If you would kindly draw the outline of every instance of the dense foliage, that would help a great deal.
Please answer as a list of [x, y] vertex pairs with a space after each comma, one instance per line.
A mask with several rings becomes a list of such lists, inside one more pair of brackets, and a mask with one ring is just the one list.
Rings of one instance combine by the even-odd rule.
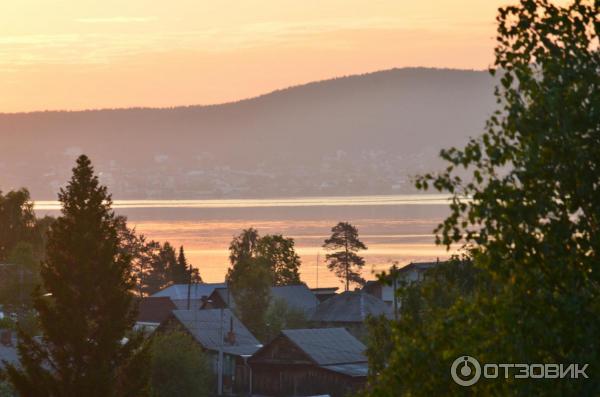
[[161, 244], [153, 240], [147, 240], [145, 236], [128, 227], [125, 218], [121, 216], [118, 220], [118, 230], [121, 243], [121, 250], [132, 258], [132, 276], [134, 280], [136, 293], [141, 297], [150, 295], [172, 284], [202, 283], [202, 279], [198, 269], [189, 264], [182, 245], [177, 256], [174, 247], [168, 242]]
[[266, 330], [264, 334], [264, 340], [268, 342], [276, 337], [283, 329], [299, 329], [308, 327], [308, 320], [306, 314], [301, 308], [290, 307], [283, 299], [273, 298], [270, 303], [265, 316], [265, 324]]
[[[518, 5], [499, 9], [495, 71], [501, 80], [495, 94], [500, 108], [490, 119], [485, 133], [461, 150], [454, 148], [441, 152], [449, 164], [445, 172], [420, 178], [417, 186], [425, 189], [431, 186], [454, 194], [450, 215], [438, 229], [438, 242], [447, 245], [463, 242], [477, 273], [472, 291], [464, 291], [449, 282], [450, 270], [443, 279], [434, 278], [419, 288], [403, 292], [402, 318], [392, 329], [393, 347], [384, 369], [371, 378], [371, 395], [384, 396], [413, 395], [461, 395], [466, 392], [482, 395], [595, 395], [600, 393], [600, 264], [600, 56], [598, 49], [599, 4], [577, 0], [562, 8], [544, 0], [521, 0]], [[487, 363], [571, 363], [588, 364], [588, 379], [513, 379], [481, 380], [467, 390], [453, 383], [449, 375], [452, 361], [465, 353]], [[461, 169], [472, 177], [464, 181], [456, 172]]]
[[294, 240], [280, 235], [266, 235], [262, 238], [255, 229], [251, 228], [244, 231], [233, 239], [230, 245], [230, 258], [231, 264], [226, 277], [235, 305], [235, 310], [242, 321], [259, 340], [267, 340], [288, 323], [294, 324], [301, 322], [300, 316], [293, 310], [271, 300], [271, 286], [293, 285], [301, 283], [299, 275], [300, 260], [294, 249]]
[[295, 245], [294, 239], [290, 238], [286, 238], [281, 235], [266, 235], [258, 240], [257, 249], [257, 256], [265, 259], [271, 269], [273, 285], [277, 286], [294, 285], [301, 283], [299, 269], [301, 263], [299, 255], [295, 251], [294, 245]]
[[271, 281], [273, 285], [280, 286], [301, 284], [299, 269], [301, 263], [300, 258], [295, 251], [294, 247], [295, 243], [293, 239], [284, 237], [281, 235], [266, 235], [261, 237], [256, 229], [250, 228], [245, 230], [233, 239], [230, 245], [230, 262], [234, 264], [245, 258], [258, 258], [268, 265], [271, 275]]
[[259, 340], [263, 340], [265, 336], [266, 313], [270, 303], [272, 282], [269, 264], [263, 258], [241, 257], [229, 268], [226, 278], [235, 306], [236, 313], [242, 322]]
[[151, 356], [150, 373], [150, 396], [155, 397], [188, 396], [202, 397], [211, 395], [213, 380], [212, 370], [207, 357], [200, 347], [188, 334], [181, 332], [159, 333], [152, 337], [150, 352]]
[[10, 191], [4, 196], [0, 190], [0, 263], [6, 261], [14, 247], [19, 243], [23, 241], [27, 241], [32, 242], [38, 238], [36, 235], [36, 220], [33, 208], [33, 204], [30, 198], [29, 192], [25, 189], [14, 191]]
[[7, 311], [20, 313], [31, 309], [31, 295], [34, 289], [39, 283], [39, 265], [45, 254], [46, 234], [54, 219], [49, 217], [36, 218], [33, 209], [33, 203], [30, 198], [29, 192], [25, 189], [11, 191], [3, 195], [0, 191], [0, 303]]

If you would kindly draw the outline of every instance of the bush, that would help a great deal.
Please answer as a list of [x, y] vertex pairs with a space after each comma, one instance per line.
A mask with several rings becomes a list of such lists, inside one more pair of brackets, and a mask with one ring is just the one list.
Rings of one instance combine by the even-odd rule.
[[168, 333], [155, 335], [151, 343], [151, 365], [150, 384], [151, 396], [159, 397], [182, 396], [180, 397], [191, 396], [200, 397], [210, 395], [213, 377], [209, 362], [205, 354], [199, 346], [188, 334], [176, 331]]

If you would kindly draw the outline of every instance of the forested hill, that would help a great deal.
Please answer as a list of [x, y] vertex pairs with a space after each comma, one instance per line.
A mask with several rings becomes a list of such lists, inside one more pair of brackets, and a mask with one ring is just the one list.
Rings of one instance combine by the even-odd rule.
[[68, 178], [76, 156], [82, 152], [89, 155], [116, 198], [198, 198], [407, 193], [413, 191], [410, 175], [440, 167], [437, 157], [440, 148], [464, 144], [468, 137], [479, 135], [494, 106], [492, 78], [486, 72], [420, 68], [416, 69], [398, 69], [335, 79], [289, 88], [251, 99], [221, 105], [180, 107], [167, 109], [136, 109], [0, 114], [0, 190], [28, 186], [36, 199], [53, 199], [58, 189]]

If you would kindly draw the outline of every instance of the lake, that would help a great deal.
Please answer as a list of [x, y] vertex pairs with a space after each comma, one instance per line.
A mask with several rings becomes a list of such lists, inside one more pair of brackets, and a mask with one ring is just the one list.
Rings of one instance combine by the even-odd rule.
[[[297, 251], [302, 260], [301, 277], [311, 287], [342, 286], [341, 282], [326, 268], [325, 257], [326, 252], [320, 246], [330, 234], [331, 228], [340, 221], [350, 222], [358, 228], [360, 237], [369, 249], [361, 253], [366, 261], [362, 276], [372, 280], [376, 273], [388, 268], [391, 261], [398, 261], [402, 265], [415, 261], [428, 261], [447, 258], [449, 254], [444, 247], [435, 246], [433, 230], [448, 214], [448, 195], [394, 195], [390, 196], [309, 197], [271, 199], [174, 200], [114, 200], [115, 212], [129, 217], [129, 225], [152, 240], [169, 241], [176, 246], [183, 245], [191, 263], [200, 270], [200, 274], [206, 282], [217, 282], [222, 281], [229, 265], [228, 258], [228, 246], [233, 236], [250, 227], [256, 228], [261, 235], [279, 233], [295, 239]], [[38, 214], [58, 215], [59, 203], [54, 201], [37, 201], [35, 207]]]

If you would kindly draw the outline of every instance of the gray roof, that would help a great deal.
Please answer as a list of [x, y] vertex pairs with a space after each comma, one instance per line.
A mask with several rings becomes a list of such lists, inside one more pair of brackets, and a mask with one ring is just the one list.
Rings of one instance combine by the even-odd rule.
[[[221, 318], [221, 309], [208, 309], [204, 310], [174, 310], [173, 313], [177, 319], [197, 341], [197, 342], [207, 350], [218, 351], [221, 344], [220, 342], [221, 328], [220, 324]], [[224, 353], [236, 355], [251, 355], [261, 347], [260, 343], [241, 322], [229, 309], [223, 309], [223, 318], [222, 323], [223, 335], [226, 335], [230, 329], [231, 319], [233, 319], [233, 331], [235, 335], [235, 344], [230, 344], [226, 342], [222, 345]]]
[[274, 299], [280, 299], [285, 301], [289, 307], [303, 310], [308, 315], [312, 315], [319, 303], [319, 301], [313, 292], [305, 285], [301, 284], [302, 285], [297, 285], [273, 287], [271, 289], [271, 294]]
[[19, 362], [18, 354], [15, 346], [5, 346], [1, 344], [0, 345], [0, 369], [4, 367], [3, 361], [5, 361], [11, 364], [18, 364]]
[[340, 364], [321, 366], [321, 368], [327, 369], [336, 372], [349, 376], [356, 377], [366, 377], [368, 373], [368, 363], [365, 362], [363, 363]]
[[[286, 302], [288, 307], [303, 310], [309, 318], [314, 312], [319, 303], [319, 301], [313, 292], [305, 285], [301, 284], [302, 285], [295, 285], [271, 287], [271, 295], [272, 299], [280, 299]], [[231, 308], [235, 308], [235, 303], [232, 296], [228, 292], [228, 288], [215, 288], [215, 292], [220, 295], [221, 299], [225, 302], [231, 301], [228, 306]]]
[[366, 363], [367, 359], [364, 353], [366, 347], [344, 328], [319, 328], [315, 329], [307, 329], [283, 330], [282, 333], [319, 365], [324, 366], [354, 363]]
[[[187, 300], [188, 294], [188, 284], [174, 284], [152, 295], [152, 297], [170, 297], [174, 302], [178, 300]], [[190, 290], [190, 298], [194, 300], [200, 299], [204, 296], [209, 296], [215, 288], [225, 288], [227, 283], [201, 283], [199, 284], [192, 284]]]
[[359, 291], [346, 291], [320, 303], [310, 321], [321, 322], [364, 322], [369, 315], [374, 316], [381, 316], [379, 315], [391, 316], [391, 309], [380, 299], [372, 295]]
[[405, 266], [399, 269], [400, 274], [410, 271], [415, 270], [420, 272], [428, 270], [435, 267], [441, 263], [442, 262], [436, 261], [438, 262], [412, 262]]

